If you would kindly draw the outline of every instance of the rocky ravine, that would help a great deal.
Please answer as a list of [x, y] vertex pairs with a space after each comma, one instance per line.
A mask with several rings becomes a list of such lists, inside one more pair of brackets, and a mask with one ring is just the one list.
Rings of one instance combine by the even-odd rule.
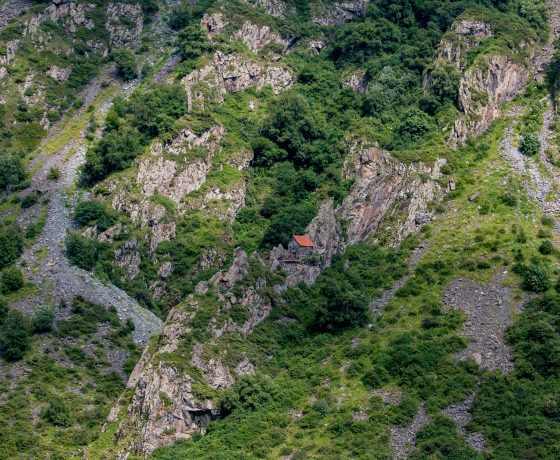
[[[34, 175], [31, 187], [27, 192], [48, 187], [48, 213], [43, 232], [33, 246], [24, 253], [22, 260], [26, 262], [24, 269], [30, 282], [39, 287], [39, 298], [29, 299], [16, 303], [16, 307], [29, 311], [33, 309], [33, 305], [42, 302], [57, 305], [62, 301], [68, 304], [77, 296], [105, 306], [114, 306], [117, 310], [120, 320], [124, 321], [130, 318], [135, 323], [134, 340], [140, 344], [146, 344], [150, 336], [159, 332], [162, 323], [155, 315], [143, 308], [123, 291], [112, 285], [105, 285], [92, 274], [69, 264], [64, 252], [64, 241], [68, 231], [71, 227], [71, 209], [67, 206], [77, 198], [67, 193], [75, 184], [79, 168], [85, 160], [86, 147], [84, 138], [85, 132], [77, 132], [61, 150], [51, 157], [45, 158], [39, 156], [35, 163], [43, 160], [41, 167]], [[52, 167], [58, 167], [61, 171], [61, 179], [46, 184], [48, 171]], [[102, 76], [93, 80], [85, 91], [92, 95], [100, 92]], [[108, 110], [110, 103], [109, 99], [97, 110], [102, 114]]]

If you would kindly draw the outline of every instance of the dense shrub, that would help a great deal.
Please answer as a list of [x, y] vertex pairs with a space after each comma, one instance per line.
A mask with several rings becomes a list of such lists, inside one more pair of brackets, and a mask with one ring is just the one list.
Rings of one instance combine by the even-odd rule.
[[522, 287], [526, 290], [533, 292], [540, 293], [547, 291], [551, 287], [551, 283], [548, 270], [546, 268], [539, 265], [533, 265], [517, 264], [514, 266], [514, 270], [522, 279]]
[[38, 202], [38, 194], [36, 193], [31, 193], [27, 195], [22, 199], [21, 204], [22, 209], [26, 209], [29, 208]]
[[23, 181], [26, 176], [24, 168], [20, 158], [15, 155], [0, 155], [0, 190], [8, 190], [15, 187]]
[[47, 178], [50, 180], [55, 181], [59, 179], [61, 175], [61, 170], [55, 167], [51, 167], [48, 172]]
[[182, 29], [191, 23], [193, 18], [193, 14], [191, 6], [185, 2], [183, 2], [171, 9], [168, 19], [168, 24], [172, 29], [177, 31]]
[[105, 231], [116, 223], [116, 216], [111, 212], [101, 203], [97, 201], [92, 200], [90, 201], [84, 201], [79, 203], [76, 207], [73, 218], [76, 223], [81, 227], [84, 227], [90, 225], [96, 225], [99, 231]]
[[72, 418], [68, 407], [63, 400], [59, 397], [49, 397], [49, 403], [47, 407], [42, 414], [42, 418], [52, 425], [60, 427], [68, 427], [72, 425]]
[[71, 309], [72, 315], [68, 318], [57, 323], [57, 332], [62, 337], [77, 337], [84, 334], [89, 334], [93, 333], [97, 330], [100, 323], [108, 323], [116, 329], [120, 326], [119, 318], [114, 308], [107, 308], [102, 305], [98, 305], [87, 301], [80, 297], [77, 297], [72, 304]]
[[3, 357], [8, 360], [12, 361], [21, 359], [30, 347], [30, 326], [27, 317], [22, 313], [16, 310], [11, 310], [8, 315], [4, 323], [0, 329], [0, 349]]
[[411, 108], [402, 115], [401, 120], [396, 130], [396, 135], [394, 145], [398, 147], [403, 147], [407, 146], [411, 143], [420, 139], [435, 128], [435, 123], [429, 115], [419, 109]]
[[116, 66], [117, 73], [123, 80], [127, 81], [132, 80], [138, 77], [138, 73], [136, 61], [133, 54], [129, 49], [125, 48], [121, 48], [120, 50], [116, 51], [113, 55]]
[[339, 280], [333, 277], [321, 286], [321, 295], [324, 300], [319, 306], [316, 316], [316, 327], [332, 333], [339, 332], [346, 328], [358, 326], [365, 324], [369, 318], [368, 311], [368, 303], [362, 293], [353, 289], [351, 285], [346, 281]]
[[94, 267], [99, 255], [99, 244], [95, 241], [84, 238], [72, 232], [66, 239], [66, 253], [70, 263], [86, 270], [92, 270]]
[[53, 327], [53, 323], [55, 318], [54, 312], [52, 308], [47, 306], [39, 306], [35, 311], [33, 317], [32, 324], [34, 332], [42, 333], [51, 331]]
[[265, 232], [263, 241], [265, 245], [272, 246], [280, 244], [286, 245], [290, 240], [294, 234], [301, 234], [315, 215], [315, 210], [313, 206], [309, 204], [303, 203], [285, 207], [278, 212], [270, 221], [269, 225]]
[[541, 145], [539, 137], [537, 133], [528, 133], [523, 136], [521, 141], [520, 148], [521, 152], [529, 156], [533, 156], [539, 153]]
[[1, 289], [3, 293], [9, 293], [17, 291], [22, 288], [25, 284], [25, 280], [22, 272], [18, 268], [13, 267], [3, 269], [1, 276]]
[[0, 326], [4, 321], [8, 314], [9, 308], [7, 300], [3, 297], [0, 296]]
[[181, 57], [185, 60], [195, 60], [207, 52], [211, 51], [213, 47], [206, 34], [202, 30], [199, 24], [195, 23], [184, 27], [179, 33], [177, 37], [177, 46]]
[[8, 227], [0, 228], [0, 269], [3, 269], [13, 263], [21, 254], [23, 247], [23, 236], [20, 228], [16, 226], [12, 226]]
[[457, 101], [459, 85], [461, 76], [455, 65], [447, 61], [437, 61], [428, 71], [430, 78], [430, 92], [437, 98], [439, 102], [451, 101], [455, 102]]
[[93, 184], [103, 179], [112, 172], [122, 170], [129, 166], [133, 160], [142, 152], [142, 146], [140, 142], [138, 131], [132, 128], [124, 127], [120, 129], [108, 132], [101, 138], [99, 142], [88, 150], [86, 154], [86, 161], [81, 172], [81, 180], [84, 184], [89, 185]]
[[187, 107], [187, 97], [185, 91], [180, 85], [159, 83], [152, 86], [146, 91], [142, 93], [136, 91], [125, 104], [121, 102], [117, 108], [118, 113], [128, 119], [131, 125], [141, 133], [150, 138], [163, 135], [171, 130], [176, 120], [185, 114]]
[[286, 152], [285, 154], [272, 150], [268, 147], [259, 145], [259, 156], [254, 160], [258, 163], [263, 161], [265, 165], [270, 163], [271, 158], [282, 160], [286, 157], [297, 165], [322, 170], [340, 156], [338, 144], [341, 134], [334, 127], [329, 125], [319, 111], [314, 110], [303, 96], [295, 92], [287, 92], [280, 96], [278, 103], [273, 105], [270, 115], [263, 125], [262, 134], [275, 143], [278, 147]]
[[546, 240], [541, 243], [541, 244], [538, 249], [541, 254], [545, 255], [549, 255], [553, 253], [554, 252], [554, 248], [553, 244], [550, 240]]

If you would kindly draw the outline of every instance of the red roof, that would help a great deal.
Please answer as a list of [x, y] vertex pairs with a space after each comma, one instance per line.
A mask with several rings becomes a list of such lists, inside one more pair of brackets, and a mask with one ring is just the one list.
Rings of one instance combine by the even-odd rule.
[[300, 247], [314, 247], [314, 244], [311, 239], [307, 236], [294, 235], [293, 237], [294, 239]]

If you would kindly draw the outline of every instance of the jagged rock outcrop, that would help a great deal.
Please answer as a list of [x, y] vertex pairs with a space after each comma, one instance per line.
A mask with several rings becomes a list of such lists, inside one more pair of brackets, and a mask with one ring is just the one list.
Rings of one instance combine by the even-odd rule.
[[259, 26], [249, 21], [245, 21], [239, 30], [235, 32], [232, 38], [239, 40], [255, 53], [259, 52], [268, 45], [275, 43], [284, 51], [289, 45], [289, 40], [283, 38], [269, 27], [265, 25]]
[[417, 231], [422, 224], [429, 220], [424, 217], [419, 223], [418, 216], [424, 214], [430, 215], [427, 211], [428, 203], [441, 197], [456, 185], [451, 181], [444, 187], [439, 183], [442, 177], [441, 168], [447, 161], [439, 159], [431, 167], [422, 163], [404, 164], [395, 159], [388, 153], [376, 147], [358, 142], [351, 145], [349, 159], [346, 164], [344, 174], [346, 178], [355, 178], [355, 182], [350, 192], [336, 212], [337, 219], [347, 222], [346, 245], [353, 244], [369, 240], [386, 216], [394, 213], [397, 203], [401, 211], [401, 216], [396, 225], [391, 231], [391, 242], [395, 245], [408, 235]]
[[50, 69], [46, 72], [49, 77], [59, 82], [63, 82], [67, 80], [68, 79], [70, 75], [72, 70], [71, 67], [62, 68], [55, 65], [54, 65], [49, 68]]
[[0, 7], [0, 27], [2, 27], [9, 23], [12, 20], [25, 13], [33, 4], [32, 0], [6, 0]]
[[324, 26], [333, 26], [342, 24], [350, 21], [357, 16], [362, 16], [365, 12], [370, 0], [348, 0], [350, 1], [338, 2], [323, 6], [324, 11], [314, 16], [313, 21], [316, 24]]
[[285, 1], [281, 0], [242, 0], [243, 2], [249, 4], [247, 5], [263, 8], [269, 14], [274, 17], [281, 18], [286, 18], [290, 16], [295, 15], [296, 11], [294, 7], [290, 5]]
[[302, 282], [309, 285], [313, 284], [322, 271], [330, 265], [332, 258], [343, 246], [342, 233], [340, 225], [335, 215], [333, 200], [327, 200], [320, 207], [317, 215], [308, 226], [305, 232], [315, 244], [313, 256], [307, 259], [293, 260], [289, 252], [280, 245], [271, 251], [270, 260], [270, 267], [271, 271], [283, 270], [286, 274], [285, 286], [294, 286]]
[[484, 132], [500, 114], [500, 104], [509, 101], [525, 87], [529, 79], [530, 73], [527, 68], [504, 55], [491, 54], [486, 56], [465, 71], [460, 83], [459, 92], [459, 105], [465, 116], [456, 121], [452, 133], [452, 141], [456, 144], [462, 144], [471, 136], [477, 136]]
[[139, 274], [141, 259], [138, 249], [138, 240], [134, 239], [128, 241], [120, 248], [115, 251], [115, 263], [124, 270], [128, 279], [134, 279]]
[[[506, 54], [491, 53], [479, 56], [467, 69], [467, 53], [495, 34], [491, 25], [484, 21], [474, 18], [463, 18], [456, 21], [442, 39], [437, 59], [423, 77], [423, 87], [426, 92], [430, 92], [437, 81], [436, 73], [448, 74], [452, 71], [445, 66], [451, 64], [462, 73], [460, 80], [457, 99], [459, 107], [464, 115], [456, 121], [452, 129], [450, 139], [453, 145], [457, 146], [465, 143], [468, 137], [481, 135], [500, 114], [500, 104], [509, 101], [524, 88], [528, 81], [530, 73], [527, 65], [520, 63], [519, 59], [514, 59]], [[521, 48], [528, 46], [522, 44]]]
[[181, 83], [185, 88], [188, 98], [188, 108], [191, 112], [195, 104], [200, 108], [204, 108], [205, 104], [211, 102], [222, 103], [225, 94], [239, 92], [251, 86], [260, 89], [270, 85], [276, 94], [292, 85], [295, 79], [288, 69], [280, 66], [251, 60], [247, 57], [237, 53], [227, 54], [217, 51], [213, 57], [212, 63], [194, 71], [182, 79]]
[[228, 22], [221, 13], [217, 12], [212, 14], [205, 14], [201, 21], [201, 28], [206, 31], [210, 38], [219, 34], [228, 26]]
[[111, 47], [116, 48], [128, 43], [137, 45], [143, 28], [143, 16], [140, 4], [136, 3], [110, 3], [107, 7], [107, 21], [105, 26], [110, 35], [110, 43]]
[[[218, 413], [213, 403], [192, 393], [194, 383], [218, 390], [232, 386], [236, 376], [254, 372], [255, 365], [235, 352], [230, 354], [227, 341], [232, 332], [239, 337], [248, 336], [271, 313], [273, 302], [271, 295], [278, 296], [286, 287], [300, 282], [313, 283], [324, 268], [329, 266], [334, 255], [344, 250], [348, 245], [371, 239], [385, 217], [391, 214], [398, 223], [395, 239], [399, 240], [418, 229], [431, 215], [428, 211], [428, 203], [441, 197], [453, 184], [442, 186], [443, 179], [440, 168], [446, 161], [438, 159], [433, 166], [421, 164], [402, 164], [387, 153], [362, 141], [354, 141], [349, 144], [349, 159], [345, 166], [345, 176], [356, 176], [356, 181], [342, 205], [335, 209], [332, 199], [325, 201], [306, 231], [315, 244], [314, 253], [310, 260], [302, 260], [287, 267], [282, 263], [283, 247], [275, 248], [267, 264], [256, 254], [249, 257], [245, 252], [237, 250], [232, 264], [229, 269], [218, 272], [207, 282], [198, 283], [193, 296], [171, 311], [159, 343], [145, 352], [129, 381], [128, 388], [135, 394], [127, 407], [126, 416], [122, 421], [117, 436], [128, 451], [150, 453], [155, 447], [189, 437], [201, 430]], [[181, 359], [197, 370], [181, 370], [167, 361], [166, 354], [178, 351], [182, 335], [192, 333], [192, 321], [197, 311], [209, 298], [213, 309], [213, 316], [208, 325], [211, 337], [205, 342], [195, 343]], [[268, 270], [274, 272], [281, 268], [286, 277], [270, 284], [266, 274]], [[245, 312], [241, 320], [230, 315], [234, 308]], [[171, 375], [177, 383], [173, 388], [167, 387]], [[160, 391], [165, 393], [166, 406], [162, 403]], [[120, 401], [121, 407], [128, 404], [124, 398]]]
[[452, 25], [451, 31], [446, 34], [442, 40], [438, 54], [439, 58], [452, 62], [458, 69], [464, 69], [468, 51], [475, 48], [484, 40], [492, 36], [493, 32], [490, 25], [484, 21], [473, 19], [462, 19], [457, 21]]
[[[79, 3], [71, 2], [52, 2], [43, 11], [33, 14], [23, 24], [21, 38], [15, 39], [6, 43], [6, 52], [0, 58], [0, 65], [10, 64], [14, 59], [17, 51], [21, 47], [23, 38], [37, 34], [41, 25], [49, 21], [62, 25], [69, 34], [74, 34], [82, 27], [91, 31], [95, 28], [95, 24], [91, 17], [99, 7], [94, 3]], [[143, 28], [143, 15], [140, 5], [133, 3], [109, 3], [105, 11], [107, 18], [105, 25], [110, 37], [109, 41], [110, 47], [117, 47], [130, 43], [137, 44]], [[94, 47], [100, 44], [91, 42]]]
[[15, 57], [17, 52], [21, 46], [21, 40], [15, 39], [6, 43], [5, 48], [5, 53], [2, 55], [0, 55], [0, 65], [9, 65], [13, 61]]
[[[159, 446], [169, 444], [190, 437], [196, 432], [203, 432], [207, 424], [219, 414], [214, 402], [196, 395], [196, 384], [206, 386], [213, 390], [229, 388], [234, 382], [233, 375], [247, 375], [254, 372], [254, 365], [245, 357], [236, 358], [233, 364], [226, 364], [225, 358], [231, 363], [232, 357], [227, 357], [227, 347], [223, 347], [220, 355], [206, 353], [207, 344], [195, 343], [181, 358], [188, 366], [181, 368], [166, 361], [169, 353], [186, 352], [180, 349], [182, 337], [192, 331], [192, 322], [206, 295], [210, 289], [218, 295], [217, 305], [218, 311], [210, 323], [212, 338], [209, 345], [214, 345], [226, 331], [237, 331], [247, 335], [270, 313], [271, 303], [259, 293], [267, 284], [262, 278], [235, 295], [232, 291], [248, 274], [252, 264], [264, 264], [257, 256], [249, 257], [242, 251], [237, 251], [232, 264], [228, 270], [216, 273], [208, 282], [202, 283], [197, 288], [198, 296], [192, 296], [172, 310], [157, 343], [147, 347], [130, 377], [127, 388], [134, 393], [130, 402], [123, 396], [111, 412], [108, 422], [120, 421], [116, 437], [124, 448], [121, 453], [124, 459], [126, 452], [149, 453]], [[249, 310], [248, 319], [241, 324], [234, 322], [227, 313], [235, 304]]]
[[366, 80], [366, 74], [365, 70], [360, 70], [362, 71], [357, 71], [350, 74], [343, 78], [341, 83], [344, 87], [348, 87], [353, 89], [359, 93], [365, 93], [369, 84]]
[[23, 35], [32, 35], [37, 32], [41, 24], [47, 21], [61, 23], [67, 31], [73, 34], [77, 31], [78, 27], [82, 26], [91, 31], [95, 26], [92, 20], [88, 18], [88, 13], [95, 9], [97, 5], [91, 4], [82, 4], [74, 2], [68, 2], [58, 4], [52, 3], [46, 7], [43, 12], [34, 14], [25, 24]]

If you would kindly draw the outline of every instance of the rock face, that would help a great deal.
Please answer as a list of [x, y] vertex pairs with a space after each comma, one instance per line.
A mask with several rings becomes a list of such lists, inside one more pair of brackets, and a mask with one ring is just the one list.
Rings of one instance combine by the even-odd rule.
[[154, 145], [151, 151], [152, 157], [141, 161], [138, 166], [137, 181], [142, 187], [142, 193], [146, 198], [157, 194], [168, 198], [179, 204], [183, 197], [194, 191], [199, 189], [206, 180], [206, 176], [212, 165], [211, 160], [213, 155], [218, 152], [217, 145], [225, 134], [225, 130], [220, 126], [215, 126], [198, 137], [188, 129], [183, 130], [175, 140], [168, 146], [167, 151], [179, 155], [196, 147], [206, 147], [204, 156], [200, 158], [186, 163], [178, 158], [177, 161], [165, 158], [161, 155], [163, 147], [159, 144]]
[[312, 19], [315, 24], [326, 26], [333, 26], [342, 24], [350, 21], [357, 16], [362, 16], [365, 12], [367, 7], [370, 2], [369, 0], [349, 0], [351, 1], [337, 2], [329, 5], [323, 13], [317, 15]]
[[312, 284], [324, 269], [329, 266], [334, 255], [343, 251], [350, 245], [370, 240], [379, 229], [386, 216], [391, 215], [396, 217], [394, 227], [386, 232], [390, 237], [389, 242], [396, 245], [407, 236], [416, 232], [433, 218], [428, 209], [428, 203], [440, 199], [456, 185], [451, 181], [446, 182], [441, 172], [441, 167], [445, 164], [445, 160], [437, 160], [431, 167], [421, 163], [408, 165], [399, 162], [388, 153], [359, 141], [349, 147], [349, 158], [345, 170], [345, 178], [355, 178], [355, 182], [349, 194], [340, 206], [335, 209], [332, 200], [323, 203], [317, 215], [305, 230], [315, 245], [313, 257], [297, 260], [285, 249], [281, 246], [274, 248], [270, 257], [270, 264], [272, 272], [281, 269], [287, 274], [286, 286], [294, 286], [301, 282]]
[[459, 70], [464, 69], [466, 62], [466, 55], [468, 51], [475, 48], [484, 40], [492, 36], [493, 32], [489, 24], [483, 21], [472, 19], [457, 20], [452, 26], [451, 30], [442, 40], [439, 52], [439, 58], [452, 62]]
[[[134, 395], [131, 401], [121, 398], [121, 413], [126, 406], [126, 416], [120, 424], [117, 436], [125, 452], [149, 453], [156, 447], [189, 437], [197, 431], [203, 431], [207, 423], [219, 414], [212, 402], [198, 396], [194, 390], [202, 385], [214, 391], [232, 386], [237, 375], [254, 373], [254, 364], [230, 348], [228, 340], [232, 333], [239, 337], [248, 336], [270, 313], [275, 299], [286, 287], [300, 282], [313, 283], [322, 270], [329, 266], [335, 254], [344, 250], [348, 245], [369, 240], [379, 227], [385, 216], [393, 214], [399, 223], [394, 242], [419, 229], [431, 215], [427, 212], [428, 202], [441, 197], [449, 188], [440, 185], [443, 181], [440, 169], [445, 162], [440, 159], [432, 167], [422, 164], [403, 165], [385, 152], [364, 142], [354, 141], [349, 148], [349, 160], [344, 168], [346, 177], [356, 177], [356, 181], [349, 194], [339, 207], [335, 208], [332, 200], [325, 201], [306, 231], [316, 246], [310, 260], [301, 260], [287, 267], [282, 260], [285, 250], [281, 247], [275, 248], [266, 264], [257, 254], [249, 257], [245, 252], [238, 250], [229, 269], [217, 273], [207, 282], [199, 283], [193, 296], [171, 311], [158, 344], [146, 350], [130, 379], [128, 387]], [[166, 357], [181, 350], [182, 335], [192, 333], [192, 321], [200, 307], [210, 300], [213, 311], [207, 330], [209, 338], [203, 342], [198, 342], [182, 353], [181, 362], [190, 363], [186, 369], [181, 370]], [[269, 270], [273, 272], [280, 268], [287, 273], [285, 280], [271, 282]], [[245, 312], [240, 318], [231, 316], [232, 310]], [[343, 230], [342, 221], [348, 229]]]
[[[21, 38], [34, 35], [39, 31], [39, 27], [46, 22], [51, 21], [62, 25], [69, 34], [74, 34], [82, 27], [92, 31], [96, 26], [91, 16], [97, 14], [98, 5], [92, 3], [80, 3], [68, 1], [70, 2], [52, 2], [43, 11], [34, 14], [23, 24]], [[109, 43], [110, 47], [119, 47], [129, 43], [137, 45], [143, 28], [143, 16], [141, 8], [138, 4], [128, 3], [109, 3], [106, 8], [105, 12], [107, 19], [105, 26], [110, 36]], [[20, 38], [11, 41], [6, 44], [6, 53], [0, 57], [0, 65], [6, 65], [12, 62], [22, 43]], [[4, 8], [13, 3], [15, 8], [20, 8], [24, 12], [27, 2], [20, 0], [12, 0], [1, 7]], [[52, 67], [48, 74], [53, 78], [58, 80], [65, 75], [55, 71], [54, 75], [51, 75]], [[92, 45], [99, 45], [99, 43], [92, 43]]]
[[[124, 447], [121, 453], [124, 459], [127, 452], [149, 453], [159, 446], [169, 444], [192, 436], [196, 432], [203, 432], [209, 422], [219, 414], [213, 402], [197, 395], [196, 386], [202, 383], [192, 376], [194, 371], [204, 378], [203, 384], [212, 390], [220, 390], [230, 387], [234, 382], [232, 371], [237, 375], [248, 375], [254, 372], [254, 365], [245, 357], [238, 358], [232, 366], [226, 365], [222, 357], [206, 353], [206, 345], [196, 342], [190, 351], [190, 358], [184, 357], [192, 370], [182, 369], [165, 361], [167, 354], [179, 351], [182, 337], [190, 332], [192, 322], [200, 305], [196, 297], [192, 297], [171, 311], [157, 345], [147, 347], [141, 359], [131, 375], [127, 387], [134, 393], [130, 403], [123, 397], [111, 412], [108, 422], [117, 421], [119, 412], [123, 413], [126, 405], [126, 415], [119, 424], [116, 437]], [[263, 278], [235, 295], [231, 292], [248, 274], [251, 264], [263, 264], [258, 258], [247, 256], [243, 251], [238, 251], [231, 266], [227, 271], [219, 272], [207, 283], [201, 283], [197, 290], [203, 297], [210, 289], [218, 294], [218, 311], [211, 323], [211, 344], [215, 345], [225, 331], [237, 331], [248, 335], [271, 311], [270, 302], [259, 294], [266, 284]], [[237, 324], [230, 319], [218, 327], [218, 322], [221, 312], [227, 313], [235, 304], [251, 310], [247, 320], [242, 324]]]
[[[384, 217], [393, 212], [397, 202], [404, 211], [397, 227], [391, 230], [392, 243], [396, 244], [408, 235], [417, 231], [421, 225], [430, 220], [427, 210], [428, 203], [441, 197], [455, 186], [451, 181], [445, 187], [440, 184], [442, 177], [441, 168], [446, 162], [442, 159], [436, 161], [432, 167], [421, 163], [408, 165], [399, 162], [385, 152], [375, 147], [358, 143], [350, 148], [352, 152], [345, 171], [346, 178], [356, 177], [355, 184], [341, 206], [336, 211], [336, 215], [339, 220], [348, 222], [346, 244], [353, 244], [368, 240], [378, 228]], [[417, 218], [424, 214], [422, 219]]]
[[219, 34], [228, 26], [228, 22], [221, 13], [214, 13], [210, 15], [205, 14], [201, 21], [201, 28], [206, 31], [210, 38]]
[[61, 68], [55, 65], [54, 65], [47, 71], [47, 75], [51, 77], [53, 79], [59, 82], [63, 82], [67, 80], [69, 77], [72, 69], [68, 67], [69, 68]]
[[270, 85], [276, 94], [292, 85], [295, 80], [288, 70], [280, 66], [254, 61], [240, 54], [225, 54], [221, 52], [216, 52], [212, 63], [200, 69], [196, 70], [182, 79], [181, 83], [185, 88], [188, 98], [188, 107], [191, 112], [195, 104], [200, 108], [204, 108], [205, 103], [212, 102], [222, 103], [225, 94], [239, 92], [249, 87], [260, 89]]
[[110, 34], [110, 43], [112, 47], [119, 47], [125, 44], [130, 43], [137, 45], [143, 28], [143, 18], [141, 6], [137, 3], [110, 3], [107, 7], [107, 21], [105, 26]]
[[250, 49], [255, 53], [259, 52], [268, 45], [275, 43], [284, 51], [289, 46], [289, 40], [284, 39], [278, 34], [265, 25], [261, 26], [256, 25], [249, 21], [245, 21], [242, 26], [233, 36], [233, 38], [241, 41]]
[[[474, 18], [464, 18], [456, 21], [441, 42], [437, 60], [433, 63], [433, 69], [448, 72], [445, 68], [446, 63], [451, 63], [458, 71], [462, 72], [458, 93], [458, 105], [464, 115], [456, 121], [452, 129], [450, 140], [455, 146], [464, 144], [470, 136], [477, 136], [483, 133], [500, 114], [500, 105], [510, 100], [524, 88], [529, 79], [530, 73], [527, 66], [521, 64], [504, 54], [492, 53], [478, 56], [473, 64], [467, 67], [467, 53], [478, 46], [485, 40], [493, 36], [494, 32], [488, 23]], [[432, 76], [432, 72], [428, 70], [423, 77], [423, 87], [426, 92], [430, 92], [436, 78]]]
[[459, 104], [466, 117], [458, 119], [455, 123], [452, 134], [452, 141], [456, 144], [463, 144], [469, 136], [477, 136], [484, 132], [489, 126], [500, 114], [500, 104], [509, 101], [524, 88], [529, 79], [529, 72], [527, 68], [515, 62], [503, 55], [488, 55], [483, 58], [482, 62], [476, 63], [465, 71], [460, 83], [459, 92]]
[[264, 9], [269, 14], [274, 17], [281, 18], [286, 18], [296, 14], [295, 8], [289, 5], [286, 1], [280, 0], [241, 0], [245, 3], [252, 6], [256, 6]]

